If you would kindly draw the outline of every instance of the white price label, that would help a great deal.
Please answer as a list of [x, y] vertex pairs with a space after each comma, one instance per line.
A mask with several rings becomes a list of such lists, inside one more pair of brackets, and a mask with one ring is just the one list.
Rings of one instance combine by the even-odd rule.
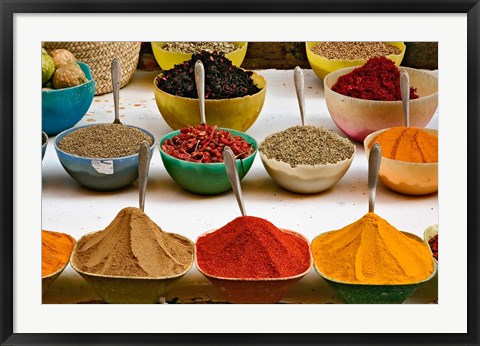
[[105, 174], [109, 175], [114, 173], [114, 171], [113, 160], [92, 160], [91, 163], [92, 166], [98, 173]]

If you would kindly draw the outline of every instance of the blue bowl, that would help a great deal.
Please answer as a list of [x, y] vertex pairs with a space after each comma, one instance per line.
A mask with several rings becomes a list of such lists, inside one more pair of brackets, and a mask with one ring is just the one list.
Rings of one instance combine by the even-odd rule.
[[82, 117], [86, 114], [93, 100], [96, 86], [96, 82], [92, 78], [90, 68], [87, 64], [81, 62], [77, 62], [85, 74], [89, 82], [73, 87], [61, 89], [42, 90], [42, 130], [50, 136], [56, 135], [66, 129], [70, 128], [80, 121]]
[[48, 135], [44, 132], [42, 130], [42, 161], [45, 155], [46, 150], [48, 143]]
[[[138, 153], [133, 155], [116, 158], [92, 158], [82, 157], [66, 153], [59, 148], [58, 144], [65, 135], [82, 128], [95, 125], [84, 125], [86, 126], [77, 127], [66, 130], [56, 136], [54, 143], [55, 149], [60, 162], [68, 174], [75, 180], [82, 185], [93, 190], [105, 191], [116, 190], [129, 185], [138, 178]], [[150, 158], [153, 154], [154, 148], [156, 144], [154, 135], [144, 129], [132, 126], [128, 126], [137, 129], [145, 133], [153, 139], [153, 143], [150, 148]]]

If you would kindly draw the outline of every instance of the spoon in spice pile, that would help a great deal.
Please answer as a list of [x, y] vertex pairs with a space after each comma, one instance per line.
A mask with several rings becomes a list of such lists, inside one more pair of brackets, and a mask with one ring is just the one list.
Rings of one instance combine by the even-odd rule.
[[117, 57], [114, 57], [111, 63], [111, 74], [113, 91], [114, 103], [115, 120], [114, 120], [113, 124], [123, 124], [120, 120], [119, 109], [119, 95], [121, 74], [120, 69], [120, 63]]
[[304, 84], [304, 77], [303, 70], [298, 66], [296, 66], [294, 72], [294, 80], [297, 97], [299, 105], [301, 118], [302, 126], [305, 126], [305, 105]]
[[374, 212], [376, 194], [376, 191], [378, 179], [379, 169], [381, 161], [381, 148], [379, 144], [375, 143], [372, 147], [369, 154], [368, 179], [368, 186], [369, 208], [369, 212], [375, 213]]
[[205, 105], [205, 73], [204, 66], [201, 60], [197, 60], [195, 64], [195, 70], [194, 68], [196, 86], [198, 98], [200, 110], [201, 124], [204, 125], [206, 124]]
[[139, 208], [144, 212], [146, 189], [147, 185], [149, 168], [150, 158], [150, 147], [148, 142], [144, 140], [140, 145], [139, 156], [138, 172], [139, 190]]
[[236, 198], [238, 204], [241, 211], [242, 216], [246, 216], [246, 212], [244, 204], [240, 181], [238, 172], [236, 164], [236, 159], [234, 154], [231, 148], [227, 146], [225, 146], [223, 151], [224, 159], [225, 164], [228, 177]]
[[400, 74], [400, 88], [402, 100], [402, 105], [404, 116], [405, 127], [409, 127], [409, 112], [410, 90], [410, 85], [409, 76], [407, 72], [405, 71], [401, 71]]

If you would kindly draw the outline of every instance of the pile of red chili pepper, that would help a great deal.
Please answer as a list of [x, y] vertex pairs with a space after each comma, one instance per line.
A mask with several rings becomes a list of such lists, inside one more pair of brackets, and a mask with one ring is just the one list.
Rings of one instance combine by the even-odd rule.
[[240, 136], [235, 136], [229, 131], [205, 124], [200, 124], [195, 127], [189, 126], [181, 129], [179, 134], [163, 142], [161, 147], [164, 152], [173, 157], [186, 161], [201, 163], [216, 163], [223, 162], [223, 152], [225, 145], [231, 148], [236, 158], [243, 159], [247, 157], [253, 153], [254, 149], [253, 145], [248, 143], [245, 139]]
[[[366, 64], [355, 69], [351, 72], [338, 78], [337, 83], [333, 85], [332, 90], [346, 96], [362, 99], [370, 100], [391, 101], [401, 100], [400, 81], [400, 71], [393, 61], [383, 56], [369, 59]], [[416, 92], [416, 88], [410, 87], [410, 99], [416, 99], [420, 96]]]
[[429, 239], [429, 244], [432, 251], [433, 256], [438, 262], [438, 234], [435, 235], [435, 236]]
[[250, 216], [240, 216], [219, 229], [199, 238], [196, 244], [196, 253], [198, 266], [207, 274], [227, 278], [253, 278], [257, 279], [264, 278], [283, 278], [298, 275], [308, 270], [310, 265], [310, 250], [308, 242], [295, 235], [282, 231], [270, 222], [261, 218]]

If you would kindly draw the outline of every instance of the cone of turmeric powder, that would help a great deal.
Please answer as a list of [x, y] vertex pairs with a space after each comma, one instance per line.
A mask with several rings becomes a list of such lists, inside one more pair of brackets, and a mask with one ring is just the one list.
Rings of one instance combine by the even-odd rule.
[[324, 233], [314, 239], [311, 246], [315, 264], [318, 270], [326, 277], [344, 283], [374, 285], [402, 285], [419, 283], [429, 278], [435, 270], [431, 254], [425, 243], [418, 237], [412, 234], [399, 231], [385, 220], [374, 213], [370, 212], [357, 221], [341, 229]]

